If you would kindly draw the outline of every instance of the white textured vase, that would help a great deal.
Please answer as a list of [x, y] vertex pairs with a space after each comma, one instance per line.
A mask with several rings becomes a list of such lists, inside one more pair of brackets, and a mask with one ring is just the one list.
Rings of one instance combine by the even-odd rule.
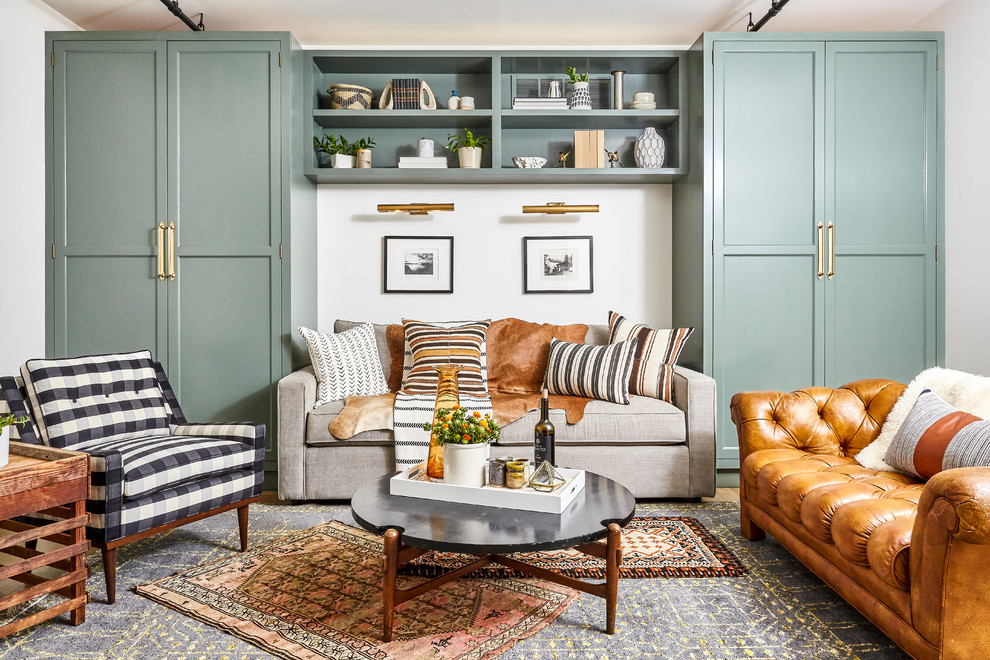
[[485, 443], [463, 444], [448, 444], [443, 445], [444, 475], [443, 480], [445, 484], [452, 484], [465, 486], [480, 487], [484, 486], [486, 482], [487, 459], [489, 454], [489, 445]]
[[665, 146], [663, 138], [659, 135], [653, 127], [647, 127], [641, 136], [636, 140], [634, 152], [635, 164], [640, 168], [658, 168], [662, 167], [665, 156]]
[[570, 109], [587, 110], [592, 109], [592, 100], [589, 89], [589, 82], [583, 81], [573, 83], [573, 92], [570, 101]]

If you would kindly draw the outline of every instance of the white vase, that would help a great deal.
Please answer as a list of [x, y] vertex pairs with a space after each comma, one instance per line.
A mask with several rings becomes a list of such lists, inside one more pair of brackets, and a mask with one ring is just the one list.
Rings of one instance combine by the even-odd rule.
[[354, 168], [356, 159], [355, 156], [352, 156], [340, 154], [333, 154], [331, 157], [331, 166], [334, 168]]
[[356, 164], [357, 168], [371, 168], [372, 154], [371, 149], [358, 149], [356, 157]]
[[489, 454], [489, 445], [485, 443], [463, 444], [453, 444], [449, 443], [443, 445], [444, 475], [443, 480], [445, 484], [452, 484], [465, 486], [480, 487], [484, 486], [486, 482], [487, 459]]
[[0, 433], [0, 467], [6, 466], [9, 461], [9, 437], [10, 431], [9, 426], [5, 426]]
[[570, 101], [570, 109], [587, 110], [592, 109], [592, 101], [589, 89], [589, 82], [585, 81], [582, 81], [573, 83], [573, 92]]
[[483, 149], [480, 147], [462, 147], [457, 150], [460, 168], [481, 168], [481, 158]]
[[663, 138], [659, 135], [653, 127], [646, 127], [642, 135], [637, 139], [635, 144], [634, 155], [636, 166], [642, 168], [658, 168], [662, 167], [665, 156], [665, 146]]

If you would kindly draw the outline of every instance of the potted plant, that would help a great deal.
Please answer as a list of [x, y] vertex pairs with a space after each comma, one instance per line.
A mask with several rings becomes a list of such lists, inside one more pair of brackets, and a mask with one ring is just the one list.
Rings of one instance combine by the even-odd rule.
[[[330, 134], [324, 134], [322, 141], [314, 136], [314, 148], [321, 157], [320, 167], [324, 166], [325, 158], [329, 159], [330, 166], [336, 168], [354, 168], [359, 147], [368, 150], [375, 144], [372, 138], [364, 138], [352, 143], [342, 136], [335, 136], [332, 132]], [[370, 151], [368, 151], [368, 166], [370, 168]]]
[[574, 67], [568, 67], [564, 70], [570, 79], [567, 83], [573, 85], [573, 93], [569, 104], [570, 109], [592, 109], [592, 103], [589, 88], [589, 73], [579, 74]]
[[448, 139], [447, 148], [458, 155], [460, 168], [480, 168], [482, 152], [484, 147], [490, 144], [490, 139], [486, 136], [482, 135], [476, 136], [468, 129], [464, 129], [464, 136], [448, 134]]
[[375, 146], [375, 142], [373, 138], [368, 137], [359, 139], [352, 145], [354, 149], [357, 161], [357, 168], [371, 168], [371, 149]]
[[336, 137], [332, 133], [328, 134], [324, 133], [323, 138], [313, 137], [314, 146], [318, 159], [318, 167], [331, 167], [332, 155], [336, 153], [338, 148], [338, 142]]
[[11, 412], [6, 414], [0, 414], [0, 468], [9, 462], [9, 426], [16, 424], [23, 424], [29, 421], [29, 417], [22, 415], [17, 417]]
[[443, 447], [444, 473], [444, 483], [480, 487], [486, 483], [486, 462], [488, 455], [488, 442], [498, 439], [500, 432], [498, 424], [490, 414], [483, 415], [478, 411], [468, 411], [456, 404], [449, 409], [443, 408], [436, 411], [435, 423], [424, 423], [423, 429], [431, 432], [431, 440]]

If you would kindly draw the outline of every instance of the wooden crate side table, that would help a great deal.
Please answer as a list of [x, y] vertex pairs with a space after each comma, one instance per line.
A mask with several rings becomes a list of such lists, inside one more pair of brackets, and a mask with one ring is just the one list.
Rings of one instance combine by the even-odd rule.
[[[0, 554], [4, 555], [0, 567], [0, 580], [11, 579], [24, 585], [18, 591], [0, 597], [0, 611], [44, 594], [56, 593], [68, 599], [0, 627], [0, 638], [69, 611], [72, 625], [84, 623], [87, 600], [85, 554], [91, 546], [84, 533], [89, 516], [84, 507], [89, 489], [89, 456], [83, 453], [10, 441], [10, 461], [0, 471], [0, 528], [8, 533], [0, 538]], [[57, 519], [50, 522], [41, 520], [33, 524], [14, 519], [38, 513]], [[58, 577], [49, 578], [31, 573], [36, 569], [48, 566], [62, 572]], [[58, 548], [43, 551], [36, 546], [39, 539], [44, 539]]]

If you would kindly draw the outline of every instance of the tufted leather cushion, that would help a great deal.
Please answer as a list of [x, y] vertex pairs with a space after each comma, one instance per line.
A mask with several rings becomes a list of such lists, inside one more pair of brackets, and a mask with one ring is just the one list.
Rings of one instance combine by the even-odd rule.
[[870, 443], [879, 434], [883, 421], [904, 389], [905, 385], [882, 379], [855, 381], [838, 389], [811, 387], [790, 393], [774, 392], [749, 392], [734, 395], [730, 404], [732, 419], [738, 430], [741, 459], [760, 449], [785, 448], [802, 450], [815, 454], [828, 454], [840, 456], [853, 456]]

